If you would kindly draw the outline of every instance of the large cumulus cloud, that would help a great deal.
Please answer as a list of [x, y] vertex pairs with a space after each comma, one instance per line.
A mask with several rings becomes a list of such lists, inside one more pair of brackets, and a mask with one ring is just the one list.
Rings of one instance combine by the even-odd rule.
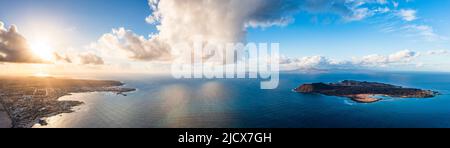
[[[293, 16], [297, 12], [318, 13], [330, 13], [340, 16], [343, 20], [350, 21], [360, 20], [375, 14], [389, 3], [385, 0], [187, 0], [149, 0], [149, 5], [153, 13], [146, 18], [147, 23], [156, 24], [159, 32], [147, 38], [142, 36], [137, 35], [129, 30], [120, 28], [114, 30], [110, 33], [104, 35], [93, 47], [104, 49], [117, 49], [127, 52], [129, 58], [146, 61], [165, 60], [170, 59], [171, 47], [179, 43], [192, 43], [197, 41], [200, 36], [205, 44], [212, 43], [227, 43], [246, 42], [246, 37], [247, 29], [260, 27], [281, 26], [287, 25], [295, 20]], [[378, 5], [369, 7], [367, 4], [373, 4]]]
[[20, 34], [19, 34], [16, 26], [15, 25], [11, 25], [8, 29], [6, 29], [4, 23], [0, 21], [0, 62], [22, 63], [40, 63], [44, 62], [43, 60], [33, 55], [33, 54], [28, 44], [26, 39]]

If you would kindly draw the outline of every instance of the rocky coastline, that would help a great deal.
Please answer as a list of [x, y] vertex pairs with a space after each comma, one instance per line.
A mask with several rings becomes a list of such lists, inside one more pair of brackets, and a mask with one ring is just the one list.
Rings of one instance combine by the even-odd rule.
[[404, 88], [400, 86], [395, 86], [395, 85], [373, 82], [366, 82], [358, 81], [346, 80], [341, 82], [335, 83], [320, 83], [304, 84], [293, 90], [300, 93], [310, 93], [321, 94], [329, 96], [333, 96], [344, 97], [349, 98], [356, 102], [361, 103], [373, 103], [383, 100], [374, 96], [385, 96], [397, 98], [430, 98], [435, 97], [439, 93], [434, 91], [428, 90], [424, 90], [412, 88]]

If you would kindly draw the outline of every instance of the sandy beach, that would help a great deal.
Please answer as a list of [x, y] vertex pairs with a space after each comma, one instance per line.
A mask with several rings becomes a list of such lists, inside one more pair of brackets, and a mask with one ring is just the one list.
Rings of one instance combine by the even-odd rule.
[[348, 97], [352, 99], [354, 101], [361, 103], [372, 103], [380, 101], [382, 99], [380, 99], [373, 97], [375, 95], [371, 94], [358, 94], [356, 95], [349, 95]]

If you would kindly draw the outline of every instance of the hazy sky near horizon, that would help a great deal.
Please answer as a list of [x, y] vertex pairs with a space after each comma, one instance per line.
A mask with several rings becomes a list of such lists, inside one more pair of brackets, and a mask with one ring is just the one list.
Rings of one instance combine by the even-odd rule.
[[[243, 41], [248, 42], [277, 42], [281, 44], [282, 63], [286, 69], [367, 69], [423, 71], [450, 71], [450, 39], [450, 17], [448, 13], [450, 1], [442, 0], [305, 0], [190, 0], [184, 1], [170, 0], [14, 0], [0, 0], [0, 22], [4, 23], [3, 34], [12, 33], [8, 26], [17, 25], [17, 34], [24, 37], [30, 45], [30, 49], [48, 47], [58, 55], [52, 58], [58, 62], [49, 67], [57, 68], [78, 66], [94, 69], [105, 67], [120, 69], [127, 68], [148, 71], [156, 70], [159, 64], [167, 62], [167, 46], [182, 40], [190, 40], [193, 34], [201, 34], [211, 39], [227, 42]], [[14, 55], [15, 59], [4, 58], [6, 62], [3, 66], [25, 57], [12, 52], [5, 53], [10, 50], [22, 50], [15, 46], [7, 46], [5, 41], [14, 40], [5, 35], [0, 37], [0, 49], [0, 53]]]

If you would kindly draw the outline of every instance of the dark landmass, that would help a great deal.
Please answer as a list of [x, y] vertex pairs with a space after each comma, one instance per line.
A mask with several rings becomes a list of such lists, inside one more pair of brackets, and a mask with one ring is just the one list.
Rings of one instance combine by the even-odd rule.
[[0, 104], [0, 128], [8, 128], [12, 127], [12, 122], [3, 106], [3, 105]]
[[69, 95], [72, 93], [99, 92], [112, 92], [118, 95], [123, 95], [127, 92], [135, 91], [137, 89], [131, 88], [123, 88], [123, 83], [116, 81], [86, 80], [68, 79], [32, 77], [20, 78], [0, 78], [0, 105], [3, 105], [5, 111], [9, 116], [12, 122], [11, 128], [28, 128], [33, 126], [34, 124], [39, 123], [45, 125], [45, 120], [41, 119], [63, 113], [69, 113], [73, 112], [72, 108], [79, 105], [83, 104], [83, 102], [77, 101], [59, 101], [58, 99], [63, 96]]
[[328, 83], [330, 84], [323, 83], [319, 83], [305, 84], [295, 89], [296, 92], [303, 93], [314, 93], [321, 94], [329, 96], [333, 96], [346, 97], [360, 103], [371, 103], [376, 102], [382, 100], [373, 96], [378, 95], [399, 98], [430, 98], [434, 97], [439, 93], [432, 91], [428, 90], [424, 90], [412, 88], [405, 88], [398, 86], [387, 84], [372, 82], [365, 82], [346, 80], [338, 83]]

